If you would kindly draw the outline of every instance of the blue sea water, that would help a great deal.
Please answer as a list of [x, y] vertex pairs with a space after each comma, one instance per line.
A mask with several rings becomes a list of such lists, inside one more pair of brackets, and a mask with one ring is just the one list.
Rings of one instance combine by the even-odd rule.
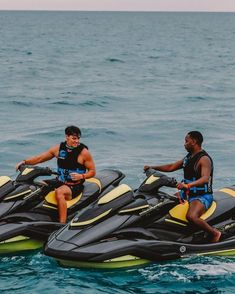
[[[200, 130], [205, 137], [204, 147], [212, 156], [215, 164], [214, 189], [235, 184], [234, 166], [235, 122], [235, 15], [231, 13], [152, 13], [108, 12], [8, 12], [0, 11], [0, 18], [0, 174], [15, 176], [14, 166], [20, 160], [43, 151], [63, 140], [64, 127], [73, 123], [82, 129], [82, 141], [89, 146], [95, 160], [97, 169], [110, 168], [121, 169], [126, 175], [125, 181], [135, 189], [143, 178], [143, 165], [148, 164], [162, 164], [171, 162], [184, 156], [184, 137], [187, 132], [194, 129]], [[9, 256], [0, 258], [0, 293], [170, 293], [235, 293], [235, 263], [233, 258], [213, 257], [195, 257], [182, 260], [149, 265], [132, 269], [99, 271], [58, 267], [55, 261], [39, 252], [26, 256]], [[181, 180], [182, 175], [180, 171], [173, 175]], [[52, 161], [47, 164], [54, 167], [56, 162]]]

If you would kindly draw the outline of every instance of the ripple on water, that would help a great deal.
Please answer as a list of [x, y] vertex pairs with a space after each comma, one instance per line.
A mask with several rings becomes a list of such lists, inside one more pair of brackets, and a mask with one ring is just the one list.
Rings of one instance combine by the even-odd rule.
[[164, 286], [169, 290], [173, 291], [173, 293], [181, 293], [185, 291], [197, 291], [194, 293], [210, 293], [211, 287], [218, 291], [214, 293], [225, 293], [223, 288], [225, 287], [224, 282], [226, 279], [229, 289], [235, 287], [234, 276], [235, 278], [235, 264], [234, 259], [230, 259], [218, 257], [194, 257], [182, 260], [150, 265], [144, 269], [139, 270], [140, 274], [151, 283], [155, 284], [157, 287], [161, 288], [160, 293], [168, 293], [162, 290]]

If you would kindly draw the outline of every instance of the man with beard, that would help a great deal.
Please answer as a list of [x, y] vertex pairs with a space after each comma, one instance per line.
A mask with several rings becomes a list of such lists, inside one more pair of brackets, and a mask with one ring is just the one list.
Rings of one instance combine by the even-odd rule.
[[213, 177], [213, 161], [209, 155], [201, 146], [203, 141], [203, 137], [201, 133], [197, 131], [191, 131], [186, 136], [184, 146], [188, 153], [184, 158], [173, 163], [159, 166], [144, 166], [145, 171], [150, 168], [164, 172], [171, 172], [182, 168], [184, 172], [184, 181], [177, 183], [177, 188], [183, 191], [187, 196], [189, 204], [189, 208], [186, 217], [188, 221], [194, 224], [210, 234], [212, 237], [211, 242], [218, 242], [221, 236], [221, 232], [218, 230], [212, 227], [204, 220], [199, 217], [211, 206], [213, 199], [213, 191], [212, 187]]

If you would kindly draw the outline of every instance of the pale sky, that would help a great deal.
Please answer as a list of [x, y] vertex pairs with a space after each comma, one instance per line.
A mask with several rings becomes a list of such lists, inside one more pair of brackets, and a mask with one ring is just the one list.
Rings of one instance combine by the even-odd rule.
[[210, 12], [218, 11], [222, 11], [235, 12], [235, 0], [0, 0], [0, 10], [80, 10], [109, 11], [116, 11], [114, 10], [123, 11], [212, 11]]

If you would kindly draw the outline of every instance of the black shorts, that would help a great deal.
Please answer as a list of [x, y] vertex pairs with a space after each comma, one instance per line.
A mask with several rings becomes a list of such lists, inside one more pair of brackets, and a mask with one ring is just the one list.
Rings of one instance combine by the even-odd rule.
[[83, 190], [84, 187], [82, 183], [80, 183], [76, 185], [72, 185], [66, 184], [62, 182], [57, 179], [52, 179], [54, 180], [47, 180], [47, 183], [53, 187], [54, 189], [58, 188], [63, 185], [65, 185], [69, 187], [71, 189], [72, 193], [72, 198], [74, 198], [78, 196]]

